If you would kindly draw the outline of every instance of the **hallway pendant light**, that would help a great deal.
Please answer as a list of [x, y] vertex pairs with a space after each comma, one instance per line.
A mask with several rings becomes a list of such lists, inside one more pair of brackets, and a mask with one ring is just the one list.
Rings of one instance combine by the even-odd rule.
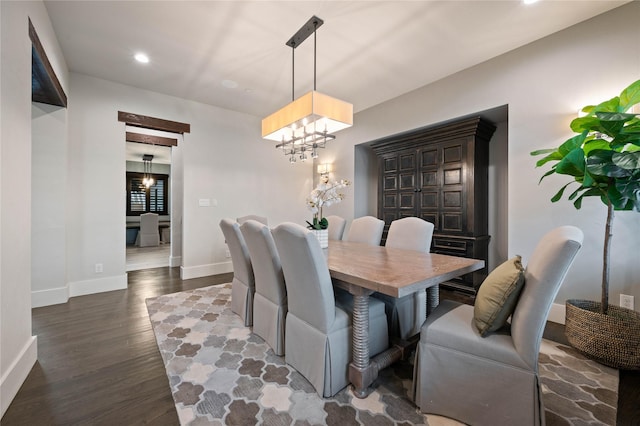
[[[317, 150], [325, 147], [326, 142], [335, 138], [333, 133], [353, 125], [353, 106], [349, 103], [321, 93], [316, 90], [316, 30], [323, 24], [323, 20], [314, 16], [287, 41], [286, 45], [292, 48], [293, 67], [292, 86], [292, 102], [262, 120], [262, 138], [279, 142], [275, 148], [282, 148], [285, 155], [289, 156], [289, 161], [294, 164], [297, 158], [304, 161], [310, 156], [315, 159], [318, 155]], [[295, 100], [295, 49], [312, 34], [314, 35], [314, 67], [313, 90]]]
[[154, 181], [152, 174], [152, 165], [151, 163], [153, 159], [153, 155], [148, 154], [144, 154], [143, 156], [144, 170], [142, 183], [146, 189], [154, 185]]

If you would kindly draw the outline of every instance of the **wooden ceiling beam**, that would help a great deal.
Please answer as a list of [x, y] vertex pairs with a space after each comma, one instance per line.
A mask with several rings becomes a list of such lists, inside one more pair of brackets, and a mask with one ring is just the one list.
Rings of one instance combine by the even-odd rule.
[[190, 124], [156, 118], [138, 114], [118, 111], [118, 121], [123, 122], [130, 126], [141, 127], [156, 130], [165, 131], [182, 134], [186, 133], [190, 133]]
[[177, 146], [179, 141], [175, 138], [170, 138], [138, 133], [132, 132], [126, 132], [126, 142], [132, 142], [148, 144], [156, 145], [169, 146]]

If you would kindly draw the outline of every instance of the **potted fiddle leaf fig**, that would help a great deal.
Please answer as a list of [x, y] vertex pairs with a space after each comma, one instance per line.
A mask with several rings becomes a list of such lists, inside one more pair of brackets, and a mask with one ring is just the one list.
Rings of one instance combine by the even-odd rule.
[[570, 127], [576, 134], [556, 148], [533, 151], [531, 155], [544, 155], [536, 164], [537, 168], [551, 163], [550, 169], [541, 177], [540, 181], [554, 173], [566, 176], [571, 180], [562, 186], [550, 200], [555, 203], [561, 199], [570, 186], [572, 190], [567, 198], [572, 201], [576, 209], [580, 209], [585, 197], [598, 197], [607, 208], [603, 254], [601, 302], [571, 299], [566, 301], [566, 317], [565, 332], [570, 343], [582, 353], [602, 363], [617, 368], [640, 369], [640, 313], [609, 304], [609, 284], [610, 250], [613, 233], [614, 211], [640, 211], [640, 114], [633, 112], [635, 106], [640, 104], [640, 79], [623, 90], [620, 95], [596, 105], [585, 106], [582, 111], [585, 115], [572, 120]]

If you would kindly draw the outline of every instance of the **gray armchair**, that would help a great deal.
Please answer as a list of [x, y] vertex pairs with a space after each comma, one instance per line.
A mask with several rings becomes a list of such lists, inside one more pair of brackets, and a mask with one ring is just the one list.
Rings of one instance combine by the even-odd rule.
[[328, 240], [342, 240], [346, 224], [346, 220], [339, 216], [331, 215], [326, 217], [328, 224]]
[[358, 242], [373, 245], [380, 245], [381, 240], [385, 222], [372, 216], [364, 216], [354, 219], [352, 222], [345, 240], [353, 242]]
[[422, 328], [414, 365], [414, 383], [415, 401], [422, 412], [443, 415], [468, 424], [479, 425], [544, 425], [544, 410], [538, 373], [538, 353], [546, 320], [553, 301], [566, 274], [582, 244], [583, 232], [571, 225], [553, 229], [543, 237], [535, 249], [524, 272], [525, 284], [512, 316], [510, 331], [497, 331], [483, 338], [473, 324], [474, 307], [450, 301], [442, 302], [427, 319]]
[[140, 230], [137, 239], [137, 245], [140, 247], [159, 246], [160, 240], [158, 222], [158, 214], [154, 213], [145, 213], [140, 215]]
[[[306, 378], [314, 387], [320, 396], [329, 397], [334, 395], [348, 384], [348, 366], [350, 362], [352, 334], [351, 318], [347, 311], [339, 306], [335, 299], [332, 283], [326, 260], [318, 241], [310, 231], [299, 225], [292, 223], [284, 223], [275, 228], [272, 232], [281, 260], [286, 284], [289, 310], [286, 319], [285, 360]], [[382, 327], [370, 327], [370, 349], [389, 345], [383, 304], [379, 301], [369, 298], [371, 323], [381, 320]]]
[[269, 228], [265, 225], [255, 220], [248, 220], [240, 226], [241, 231], [246, 243], [250, 256], [255, 279], [255, 290], [253, 306], [253, 332], [265, 340], [273, 350], [276, 355], [283, 356], [285, 349], [285, 320], [287, 312], [287, 296], [282, 268], [279, 255]]
[[234, 276], [232, 282], [232, 292], [231, 309], [243, 319], [245, 326], [251, 326], [253, 323], [253, 299], [255, 288], [254, 275], [249, 253], [239, 227], [238, 223], [228, 219], [222, 219], [220, 222], [220, 227], [224, 235], [232, 260]]
[[[376, 292], [373, 296], [385, 302], [387, 318], [389, 322], [389, 334], [405, 340], [419, 333], [427, 315], [427, 292], [436, 294], [436, 306], [438, 287], [437, 285], [400, 298], [396, 298]], [[417, 217], [408, 217], [395, 220], [390, 225], [385, 246], [428, 253], [430, 249], [434, 226], [433, 224]]]

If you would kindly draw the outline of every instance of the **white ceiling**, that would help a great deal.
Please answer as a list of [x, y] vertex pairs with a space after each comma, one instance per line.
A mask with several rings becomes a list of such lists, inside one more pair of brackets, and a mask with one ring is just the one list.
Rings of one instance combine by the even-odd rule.
[[[520, 0], [480, 1], [235, 1], [44, 1], [70, 70], [129, 85], [263, 117], [291, 101], [292, 68], [291, 49], [284, 44], [314, 13], [325, 22], [317, 33], [317, 90], [353, 103], [357, 112], [420, 87], [626, 3], [628, 1], [560, 1], [542, 0], [532, 5], [525, 5]], [[313, 88], [313, 41], [311, 37], [296, 49], [296, 98]], [[139, 51], [147, 53], [152, 61], [145, 65], [134, 62], [133, 55]], [[227, 80], [238, 83], [236, 88], [228, 88]]]

